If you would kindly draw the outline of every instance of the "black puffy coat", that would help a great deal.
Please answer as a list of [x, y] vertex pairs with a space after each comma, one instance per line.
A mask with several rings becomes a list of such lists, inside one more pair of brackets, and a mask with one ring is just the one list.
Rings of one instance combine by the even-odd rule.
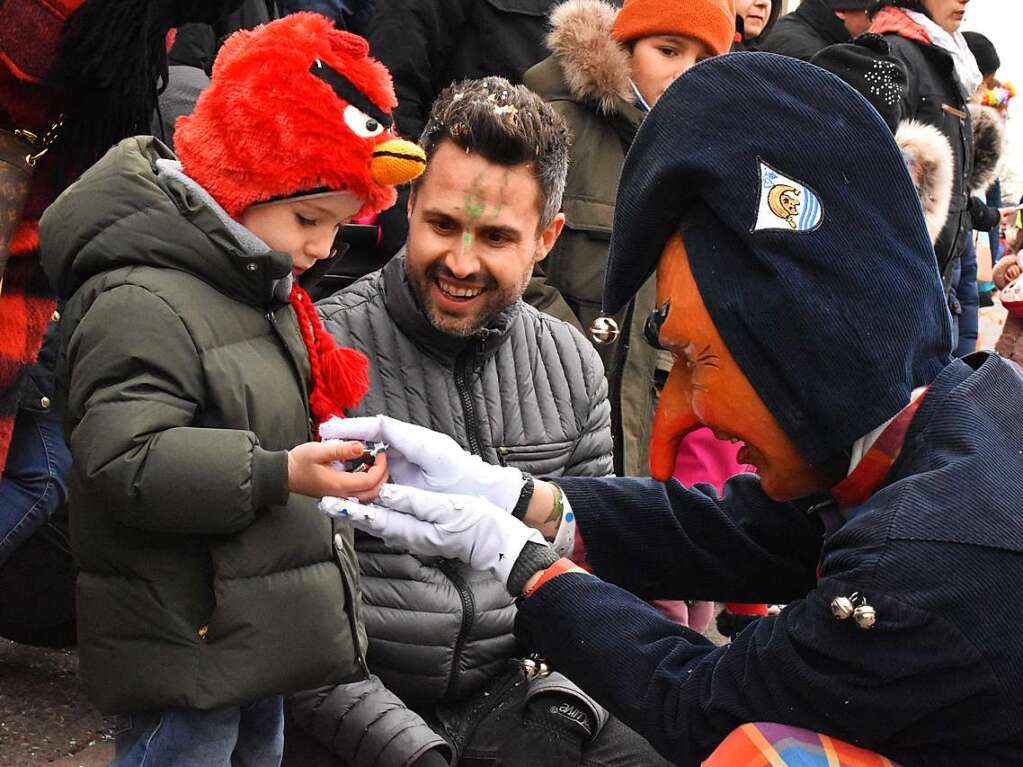
[[849, 43], [852, 39], [843, 23], [824, 0], [804, 0], [795, 11], [781, 18], [766, 37], [760, 47], [761, 51], [780, 54], [807, 61], [825, 47], [836, 44]]
[[558, 0], [390, 0], [377, 8], [369, 36], [372, 53], [391, 70], [399, 104], [394, 113], [401, 135], [417, 138], [421, 133], [434, 100], [441, 90], [453, 81], [497, 75], [519, 84], [526, 69], [547, 57], [545, 40], [547, 15]]

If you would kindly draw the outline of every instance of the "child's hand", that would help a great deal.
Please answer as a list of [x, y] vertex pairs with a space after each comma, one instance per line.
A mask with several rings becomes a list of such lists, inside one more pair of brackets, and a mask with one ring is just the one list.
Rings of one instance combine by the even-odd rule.
[[308, 442], [300, 445], [288, 452], [288, 476], [289, 488], [292, 492], [316, 498], [327, 496], [346, 498], [354, 497], [361, 502], [373, 501], [377, 496], [380, 487], [387, 478], [387, 464], [385, 453], [377, 455], [375, 462], [364, 471], [354, 472], [339, 471], [333, 464], [356, 459], [364, 454], [364, 447], [362, 442]]
[[1010, 265], [1006, 270], [1006, 275], [1007, 281], [1011, 281], [1015, 279], [1020, 276], [1023, 271], [1019, 265]]

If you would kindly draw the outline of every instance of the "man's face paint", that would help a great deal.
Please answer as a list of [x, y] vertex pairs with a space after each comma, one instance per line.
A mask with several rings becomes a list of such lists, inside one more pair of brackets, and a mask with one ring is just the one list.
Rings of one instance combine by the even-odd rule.
[[663, 481], [670, 478], [674, 470], [679, 445], [686, 434], [702, 425], [710, 428], [718, 438], [742, 443], [737, 461], [756, 465], [766, 495], [777, 500], [792, 500], [825, 491], [841, 478], [841, 471], [835, 476], [834, 467], [823, 468], [811, 466], [801, 455], [759, 397], [726, 346], [709, 315], [694, 279], [681, 235], [675, 234], [665, 247], [657, 271], [657, 303], [663, 315], [664, 305], [669, 304], [658, 334], [660, 343], [677, 357], [662, 393], [655, 419], [650, 448], [650, 467], [652, 476]]

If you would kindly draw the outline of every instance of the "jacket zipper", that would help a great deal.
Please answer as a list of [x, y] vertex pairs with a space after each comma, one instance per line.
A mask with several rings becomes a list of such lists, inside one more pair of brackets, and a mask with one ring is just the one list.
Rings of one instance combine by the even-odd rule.
[[475, 409], [472, 400], [468, 382], [470, 362], [475, 355], [475, 353], [482, 353], [487, 339], [492, 331], [485, 328], [480, 331], [480, 337], [476, 345], [476, 352], [471, 349], [463, 353], [456, 363], [455, 376], [456, 387], [461, 402], [466, 425], [466, 434], [470, 452], [475, 455], [480, 455], [481, 451], [478, 436], [475, 429], [476, 419]]
[[459, 665], [469, 633], [475, 618], [475, 601], [471, 590], [461, 576], [458, 562], [451, 560], [442, 560], [437, 563], [438, 568], [452, 582], [459, 594], [462, 610], [461, 623], [453, 650], [449, 675], [444, 694], [445, 699], [451, 697], [455, 691], [455, 683]]
[[[347, 613], [352, 642], [355, 653], [355, 659], [363, 673], [365, 679], [369, 679], [369, 669], [359, 639], [358, 629], [355, 613], [356, 602], [353, 588], [346, 575], [340, 557], [340, 552], [331, 539], [331, 547], [333, 551], [333, 557], [342, 581], [344, 592], [350, 608]], [[286, 354], [290, 360], [301, 387], [303, 406], [308, 426], [307, 437], [315, 440], [315, 429], [308, 403], [308, 390], [300, 365], [291, 352], [286, 340], [280, 330], [273, 309], [268, 309], [265, 316], [284, 348]]]
[[[462, 609], [462, 620], [453, 651], [450, 672], [444, 696], [450, 695], [454, 689], [457, 671], [468, 635], [475, 618], [475, 601], [471, 591], [459, 575], [457, 563], [450, 560], [442, 560], [437, 566], [452, 582], [458, 591]], [[475, 347], [464, 352], [456, 363], [455, 376], [456, 387], [462, 405], [466, 428], [466, 434], [470, 452], [478, 456], [481, 452], [478, 436], [476, 432], [476, 415], [468, 383], [470, 363], [476, 353], [482, 353], [491, 330], [484, 328]]]

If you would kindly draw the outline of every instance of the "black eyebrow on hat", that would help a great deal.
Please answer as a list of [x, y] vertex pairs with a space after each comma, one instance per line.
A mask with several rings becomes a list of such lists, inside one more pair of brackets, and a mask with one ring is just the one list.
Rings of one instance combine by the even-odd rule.
[[388, 128], [392, 126], [393, 122], [392, 118], [375, 105], [345, 76], [317, 59], [309, 68], [309, 72], [329, 85], [337, 95]]

